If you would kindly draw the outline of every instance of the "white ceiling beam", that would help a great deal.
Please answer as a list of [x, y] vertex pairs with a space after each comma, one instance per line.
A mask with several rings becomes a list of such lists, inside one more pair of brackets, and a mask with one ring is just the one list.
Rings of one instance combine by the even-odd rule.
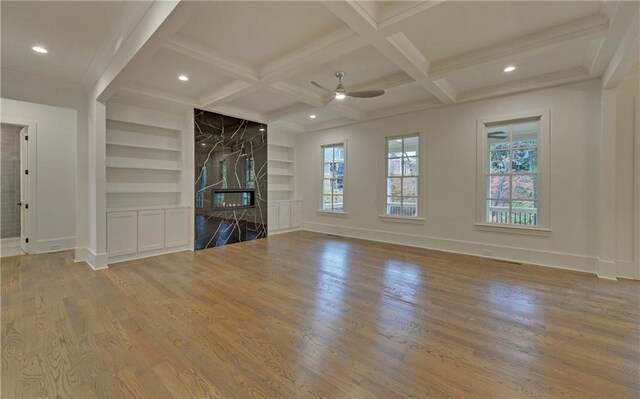
[[266, 123], [266, 119], [265, 115], [236, 107], [231, 105], [223, 104], [211, 107], [203, 107], [199, 104], [198, 99], [187, 96], [178, 95], [160, 90], [151, 89], [139, 86], [130, 86], [119, 88], [119, 93], [132, 95], [152, 99], [166, 103], [171, 104], [187, 105], [187, 106], [206, 110], [253, 121], [262, 123]]
[[601, 76], [605, 70], [624, 35], [637, 12], [639, 7], [638, 2], [630, 1], [607, 1], [603, 3], [602, 13], [608, 17], [609, 23], [609, 30], [606, 36], [598, 42], [592, 43], [585, 59], [584, 65], [592, 76]]
[[509, 61], [515, 58], [545, 52], [566, 44], [580, 42], [586, 42], [603, 37], [608, 31], [608, 22], [606, 18], [599, 15], [584, 18], [555, 27], [527, 35], [495, 45], [489, 46], [436, 62], [431, 65], [428, 72], [432, 78], [439, 78], [464, 69], [474, 68], [480, 65], [502, 60]]
[[126, 2], [123, 5], [114, 22], [103, 40], [99, 49], [83, 76], [81, 82], [82, 86], [87, 90], [91, 89], [97, 80], [107, 67], [113, 57], [135, 29], [151, 6], [152, 2]]
[[277, 82], [270, 85], [268, 88], [271, 92], [274, 92], [315, 107], [321, 107], [325, 105], [325, 102], [322, 96], [306, 88], [292, 83], [284, 82]]
[[428, 91], [442, 102], [447, 103], [452, 103], [455, 99], [451, 97], [451, 93], [444, 92], [441, 88], [434, 84], [427, 74], [426, 69], [429, 65], [426, 59], [415, 47], [403, 34], [394, 34], [389, 38], [377, 30], [377, 24], [367, 9], [363, 7], [362, 2], [340, 2], [326, 1], [322, 2], [327, 8], [372, 45], [389, 60], [419, 83]]
[[264, 66], [259, 72], [261, 82], [268, 84], [273, 83], [294, 76], [298, 75], [311, 69], [362, 48], [367, 45], [366, 41], [347, 27], [345, 27], [310, 43]]
[[607, 89], [616, 87], [632, 67], [639, 62], [640, 58], [640, 10], [636, 10], [635, 16], [629, 25], [627, 30], [620, 43], [613, 55], [610, 62], [602, 75], [602, 87]]
[[270, 113], [266, 115], [268, 123], [271, 123], [303, 115], [308, 115], [314, 112], [316, 108], [312, 107], [307, 104], [298, 103]]
[[119, 88], [117, 93], [124, 95], [132, 95], [161, 101], [161, 102], [177, 104], [192, 107], [197, 105], [197, 99], [188, 96], [184, 96], [171, 93], [148, 88], [136, 85], [128, 85]]
[[467, 91], [459, 93], [458, 101], [463, 102], [472, 101], [523, 92], [588, 80], [592, 78], [586, 70], [582, 66], [561, 71], [550, 73], [529, 78]]
[[445, 0], [429, 0], [431, 1], [409, 2], [400, 1], [391, 3], [379, 11], [376, 20], [378, 30], [383, 31], [387, 34], [397, 33], [408, 24], [413, 22], [435, 6], [442, 4]]
[[249, 82], [259, 82], [258, 73], [250, 66], [238, 60], [232, 58], [213, 49], [179, 36], [175, 36], [162, 45], [166, 48], [179, 53], [188, 57], [202, 61], [214, 67], [219, 71], [229, 76]]
[[126, 80], [128, 71], [132, 71], [160, 48], [161, 44], [184, 24], [190, 16], [192, 8], [186, 4], [179, 4], [178, 0], [153, 2], [143, 17], [118, 49], [110, 58], [106, 66], [91, 88], [90, 96], [104, 102], [114, 94], [120, 84]]
[[236, 80], [217, 89], [206, 95], [199, 98], [199, 102], [202, 107], [210, 107], [231, 102], [255, 91], [255, 86], [251, 83], [240, 80]]
[[387, 91], [400, 89], [407, 86], [417, 85], [419, 84], [404, 72], [400, 72], [394, 74], [388, 75], [381, 78], [369, 81], [350, 87], [350, 91], [354, 91], [378, 89], [387, 90]]

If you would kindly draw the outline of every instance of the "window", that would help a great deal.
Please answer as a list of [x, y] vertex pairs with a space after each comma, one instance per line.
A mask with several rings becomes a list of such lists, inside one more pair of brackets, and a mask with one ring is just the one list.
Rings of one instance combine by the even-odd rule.
[[341, 144], [337, 144], [322, 146], [323, 172], [322, 187], [321, 210], [331, 212], [344, 212], [344, 196], [345, 174], [345, 147], [342, 142]]
[[481, 201], [480, 224], [497, 226], [535, 228], [548, 227], [548, 151], [549, 145], [548, 122], [548, 111], [519, 113], [510, 118], [479, 120], [478, 131], [479, 154], [478, 155], [479, 185], [483, 191], [479, 193]]
[[418, 187], [419, 173], [419, 135], [410, 136], [387, 138], [386, 149], [386, 215], [391, 216], [414, 217], [418, 217], [418, 201], [419, 191]]

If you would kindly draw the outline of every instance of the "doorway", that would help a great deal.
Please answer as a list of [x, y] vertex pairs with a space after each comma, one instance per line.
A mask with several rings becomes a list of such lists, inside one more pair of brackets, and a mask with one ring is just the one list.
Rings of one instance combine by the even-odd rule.
[[0, 256], [13, 256], [28, 253], [28, 239], [29, 219], [28, 214], [29, 210], [28, 203], [29, 186], [28, 163], [28, 126], [6, 123], [0, 123], [0, 193], [1, 197], [0, 206]]

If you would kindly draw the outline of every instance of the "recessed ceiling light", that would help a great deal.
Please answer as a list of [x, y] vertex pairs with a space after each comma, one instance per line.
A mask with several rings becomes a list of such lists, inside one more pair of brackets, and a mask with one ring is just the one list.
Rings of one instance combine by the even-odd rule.
[[44, 54], [48, 53], [48, 50], [43, 47], [39, 46], [36, 46], [32, 47], [32, 49], [33, 51], [39, 53]]
[[516, 70], [518, 68], [514, 67], [516, 66], [510, 65], [506, 67], [505, 67], [503, 71], [509, 73], [507, 72], [512, 72]]
[[189, 79], [189, 77], [185, 75], [179, 75], [178, 78], [179, 80], [184, 81], [188, 81]]
[[315, 119], [317, 116], [314, 114], [310, 114], [312, 115], [309, 115], [310, 120], [311, 119]]

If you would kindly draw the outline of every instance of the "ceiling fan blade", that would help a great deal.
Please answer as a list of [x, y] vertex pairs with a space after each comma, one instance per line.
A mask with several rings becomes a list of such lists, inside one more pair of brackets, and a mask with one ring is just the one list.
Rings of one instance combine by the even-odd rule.
[[320, 89], [329, 92], [333, 92], [333, 90], [328, 89], [314, 81], [311, 81], [310, 83]]
[[363, 91], [347, 92], [346, 95], [350, 97], [363, 98], [368, 98], [377, 97], [382, 95], [385, 94], [385, 90], [367, 90]]

